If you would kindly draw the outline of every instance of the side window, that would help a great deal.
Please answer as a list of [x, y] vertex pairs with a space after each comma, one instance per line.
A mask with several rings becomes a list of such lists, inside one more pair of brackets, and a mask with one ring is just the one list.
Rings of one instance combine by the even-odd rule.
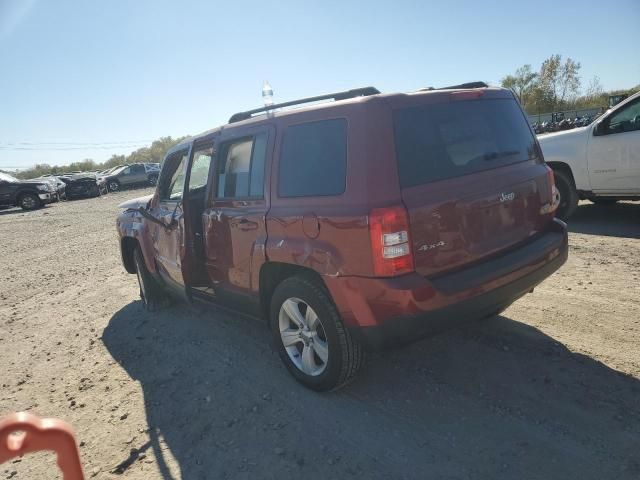
[[611, 115], [607, 121], [606, 133], [608, 134], [621, 133], [640, 130], [640, 99], [638, 99], [624, 107], [617, 112]]
[[213, 148], [211, 145], [206, 147], [199, 147], [194, 151], [189, 183], [189, 191], [192, 192], [207, 186], [207, 184], [212, 157]]
[[302, 124], [288, 127], [285, 133], [279, 167], [278, 193], [282, 197], [323, 196], [344, 194], [346, 183], [347, 132], [346, 119], [336, 119]]
[[129, 175], [131, 172], [131, 167], [128, 167], [123, 170], [122, 169], [121, 175]]
[[129, 168], [131, 168], [131, 173], [134, 174], [141, 174], [145, 173], [145, 170], [143, 165], [133, 165]]
[[161, 200], [178, 200], [182, 199], [186, 165], [187, 165], [188, 155], [188, 151], [182, 151], [172, 155], [165, 160], [158, 184], [159, 192], [159, 196]]
[[218, 180], [216, 194], [216, 198], [229, 198], [262, 197], [264, 188], [264, 171], [267, 141], [267, 134], [260, 134], [254, 137], [245, 137], [222, 145], [217, 166]]

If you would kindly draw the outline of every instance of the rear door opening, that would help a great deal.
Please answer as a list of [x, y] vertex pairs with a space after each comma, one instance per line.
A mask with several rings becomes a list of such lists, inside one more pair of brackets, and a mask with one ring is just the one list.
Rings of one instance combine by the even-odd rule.
[[411, 239], [417, 272], [427, 276], [451, 271], [513, 247], [539, 232], [551, 218], [540, 214], [541, 207], [549, 201], [548, 176], [535, 140], [518, 104], [509, 94], [485, 95], [484, 90], [465, 92], [441, 92], [434, 103], [394, 109], [395, 144], [402, 198], [409, 214]]

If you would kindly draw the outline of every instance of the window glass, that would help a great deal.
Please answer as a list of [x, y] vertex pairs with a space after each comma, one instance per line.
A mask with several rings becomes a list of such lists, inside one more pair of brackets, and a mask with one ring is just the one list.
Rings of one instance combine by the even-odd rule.
[[143, 165], [132, 165], [131, 168], [131, 173], [134, 174], [138, 174], [145, 173], [145, 170]]
[[209, 146], [204, 148], [200, 148], [194, 152], [189, 183], [189, 191], [191, 192], [195, 190], [204, 188], [207, 184], [211, 162], [213, 147]]
[[127, 167], [123, 169], [120, 173], [123, 175], [129, 175], [131, 170], [131, 168], [129, 167]]
[[218, 176], [216, 198], [262, 197], [264, 190], [264, 172], [268, 135], [264, 133], [253, 137], [246, 137], [223, 145], [220, 149], [221, 153], [217, 165]]
[[640, 130], [640, 99], [639, 99], [627, 105], [609, 117], [607, 127], [607, 132], [608, 134]]
[[518, 104], [511, 98], [452, 102], [402, 109], [395, 112], [394, 121], [396, 154], [401, 187], [406, 187], [469, 174], [527, 160], [536, 155], [535, 140]]
[[185, 172], [188, 158], [187, 151], [174, 154], [167, 158], [164, 164], [159, 183], [159, 195], [161, 200], [180, 200], [182, 196], [184, 184]]
[[221, 159], [218, 163], [218, 186], [216, 194], [217, 198], [247, 197], [249, 193], [249, 175], [251, 158], [251, 154], [253, 142], [252, 138], [247, 138], [225, 145]]
[[339, 195], [345, 191], [346, 177], [347, 133], [347, 124], [345, 119], [330, 120], [301, 124], [288, 127], [285, 133], [279, 167], [279, 185], [278, 189], [280, 197], [316, 196]]
[[266, 133], [255, 137], [254, 141], [250, 174], [250, 196], [255, 197], [262, 197], [264, 193], [264, 176], [267, 141], [268, 137]]

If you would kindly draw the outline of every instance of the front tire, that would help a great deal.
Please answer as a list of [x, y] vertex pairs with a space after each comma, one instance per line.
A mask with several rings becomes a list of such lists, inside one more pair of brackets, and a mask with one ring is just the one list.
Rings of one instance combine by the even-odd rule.
[[111, 192], [115, 192], [119, 190], [120, 189], [120, 185], [118, 181], [114, 180], [108, 182], [108, 190]]
[[560, 202], [556, 213], [556, 217], [565, 221], [574, 213], [578, 205], [578, 195], [572, 180], [566, 173], [558, 170], [554, 170], [555, 184], [560, 196]]
[[167, 298], [158, 282], [147, 269], [140, 247], [136, 247], [134, 251], [134, 261], [140, 289], [140, 296], [146, 310], [152, 312], [156, 311], [167, 303], [166, 298]]
[[23, 210], [34, 210], [42, 207], [42, 203], [39, 198], [36, 194], [29, 193], [25, 193], [21, 195], [18, 203]]
[[148, 179], [149, 184], [152, 186], [156, 186], [157, 184], [158, 179], [158, 175], [150, 175]]
[[365, 359], [365, 351], [345, 327], [327, 291], [318, 281], [307, 275], [300, 275], [285, 279], [276, 289], [272, 298], [270, 316], [270, 324], [274, 342], [281, 359], [294, 378], [308, 388], [318, 391], [335, 390], [350, 382], [363, 364]]

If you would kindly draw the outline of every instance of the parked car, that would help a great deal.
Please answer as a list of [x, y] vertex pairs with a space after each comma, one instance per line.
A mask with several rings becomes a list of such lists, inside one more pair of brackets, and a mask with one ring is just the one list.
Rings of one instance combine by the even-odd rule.
[[57, 195], [55, 187], [48, 181], [42, 180], [20, 180], [8, 174], [0, 172], [0, 206], [6, 207], [13, 206], [19, 206], [25, 210], [31, 210], [39, 208], [49, 203], [53, 202]]
[[106, 182], [99, 180], [94, 174], [75, 174], [77, 175], [64, 176], [59, 178], [66, 184], [66, 198], [70, 200], [79, 198], [94, 197], [100, 196], [102, 193], [106, 193]]
[[119, 169], [125, 166], [123, 165], [118, 165], [104, 170], [98, 173], [99, 176], [106, 176], [118, 169]]
[[117, 191], [126, 186], [156, 185], [159, 175], [159, 170], [155, 168], [151, 168], [142, 163], [138, 163], [122, 167], [112, 172], [104, 177], [109, 191]]
[[66, 184], [58, 177], [51, 175], [44, 175], [38, 178], [32, 179], [38, 181], [46, 181], [50, 183], [54, 186], [56, 193], [53, 201], [57, 202], [57, 201], [66, 199], [66, 194], [65, 192], [66, 188]]
[[[332, 390], [349, 381], [363, 364], [365, 351], [411, 341], [470, 320], [496, 315], [536, 286], [565, 262], [568, 250], [566, 224], [553, 218], [557, 204], [552, 170], [545, 165], [539, 146], [516, 99], [507, 88], [469, 88], [477, 83], [422, 92], [382, 95], [372, 87], [299, 100], [232, 115], [229, 124], [184, 141], [167, 152], [154, 196], [125, 203], [117, 222], [125, 270], [137, 275], [144, 304], [152, 311], [171, 294], [189, 301], [205, 300], [268, 319], [278, 353], [293, 377], [314, 390]], [[281, 108], [311, 102], [316, 104], [295, 110]]]
[[640, 92], [621, 102], [598, 118], [595, 122], [579, 128], [540, 137], [539, 141], [548, 164], [554, 171], [556, 185], [560, 195], [560, 206], [556, 215], [563, 219], [568, 219], [574, 212], [580, 199], [586, 199], [599, 204], [613, 204], [621, 199], [640, 200]]

